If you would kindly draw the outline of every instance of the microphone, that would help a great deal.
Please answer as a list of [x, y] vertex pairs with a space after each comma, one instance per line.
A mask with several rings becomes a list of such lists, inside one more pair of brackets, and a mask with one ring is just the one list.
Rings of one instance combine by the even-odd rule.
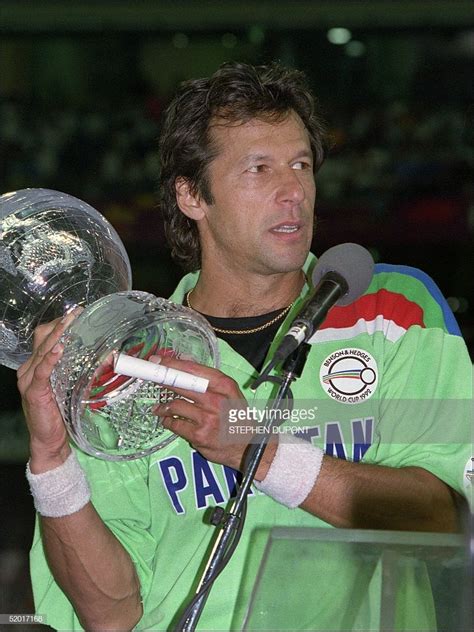
[[308, 341], [325, 319], [330, 308], [336, 305], [348, 305], [361, 296], [367, 289], [373, 276], [374, 262], [370, 253], [360, 245], [352, 243], [345, 243], [330, 248], [321, 256], [316, 265], [312, 277], [314, 289], [311, 295], [306, 301], [295, 318], [290, 329], [284, 336], [273, 357], [271, 364], [273, 366], [283, 361], [301, 344]]

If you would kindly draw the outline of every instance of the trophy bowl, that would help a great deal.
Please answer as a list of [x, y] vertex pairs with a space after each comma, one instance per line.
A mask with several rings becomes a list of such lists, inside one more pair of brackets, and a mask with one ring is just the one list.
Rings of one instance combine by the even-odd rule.
[[76, 306], [85, 306], [106, 295], [131, 288], [131, 269], [126, 251], [117, 233], [106, 219], [92, 207], [77, 198], [60, 192], [44, 189], [26, 189], [0, 195], [0, 364], [16, 369], [27, 360], [32, 351], [34, 330], [37, 325], [62, 316]]
[[173, 400], [177, 396], [167, 387], [148, 380], [121, 375], [114, 372], [114, 357], [119, 353], [145, 360], [151, 356], [174, 357], [191, 360], [207, 366], [217, 366], [219, 362], [217, 340], [207, 321], [197, 313], [190, 309], [144, 292], [130, 291], [106, 296], [87, 307], [73, 322], [63, 336], [64, 352], [52, 376], [52, 386], [65, 423], [76, 444], [85, 452], [106, 460], [128, 460], [142, 457], [168, 445], [177, 436], [162, 426], [161, 419], [151, 411], [156, 405]]
[[161, 419], [152, 414], [153, 406], [177, 397], [169, 388], [151, 381], [115, 374], [113, 359], [118, 352], [145, 361], [152, 355], [186, 358], [210, 366], [218, 366], [219, 360], [216, 337], [208, 322], [195, 311], [146, 293], [131, 290], [131, 273], [129, 259], [119, 236], [103, 216], [85, 202], [66, 194], [45, 189], [25, 189], [0, 196], [0, 363], [15, 370], [32, 354], [34, 329], [40, 324], [51, 321], [81, 305], [84, 309], [63, 335], [64, 352], [51, 377], [52, 388], [68, 431], [77, 446], [87, 453], [106, 460], [128, 460], [142, 457], [167, 445], [177, 436], [163, 428]]

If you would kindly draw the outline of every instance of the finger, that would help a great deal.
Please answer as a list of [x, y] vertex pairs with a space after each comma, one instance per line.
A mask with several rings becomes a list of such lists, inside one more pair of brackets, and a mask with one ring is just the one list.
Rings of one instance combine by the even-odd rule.
[[22, 365], [17, 369], [17, 379], [19, 387], [21, 386], [28, 376], [30, 376], [29, 383], [33, 378], [35, 369], [46, 359], [48, 363], [52, 361], [54, 362], [53, 366], [58, 362], [64, 350], [63, 346], [57, 341], [50, 350], [45, 355], [41, 354], [41, 355], [36, 352]]
[[28, 372], [33, 363], [33, 356], [30, 356], [17, 370], [17, 380], [21, 382], [22, 379]]
[[193, 443], [195, 436], [196, 426], [187, 419], [172, 417], [163, 417], [162, 420], [163, 427], [169, 430], [183, 438], [190, 443]]
[[54, 368], [62, 356], [64, 349], [63, 345], [57, 343], [50, 352], [45, 355], [40, 363], [37, 364], [33, 371], [34, 379], [34, 383], [40, 388], [44, 388], [45, 386], [49, 386], [51, 374]]
[[181, 417], [186, 419], [191, 423], [198, 426], [202, 418], [203, 411], [194, 404], [181, 399], [176, 399], [166, 404], [162, 404], [157, 406], [153, 409], [153, 413], [161, 417], [174, 417], [176, 418]]
[[40, 345], [54, 330], [58, 324], [62, 320], [58, 318], [54, 320], [47, 323], [42, 323], [36, 327], [33, 333], [33, 349], [36, 350]]
[[64, 350], [63, 346], [58, 343], [47, 355], [43, 357], [41, 361], [34, 366], [30, 365], [30, 370], [18, 378], [18, 389], [23, 396], [28, 391], [28, 395], [33, 397], [38, 394], [43, 394], [47, 391], [51, 391], [50, 379], [52, 371], [62, 356]]
[[62, 318], [40, 326], [35, 331], [35, 343], [34, 348], [38, 356], [43, 356], [50, 352], [51, 350], [59, 340], [66, 330], [72, 323], [80, 312], [76, 309], [66, 315]]

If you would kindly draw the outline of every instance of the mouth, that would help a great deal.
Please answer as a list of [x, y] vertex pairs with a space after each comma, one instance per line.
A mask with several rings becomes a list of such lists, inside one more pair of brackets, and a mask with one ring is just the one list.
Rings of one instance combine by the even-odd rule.
[[290, 223], [284, 223], [272, 228], [271, 232], [275, 233], [286, 234], [290, 234], [298, 232], [300, 230], [301, 226], [300, 224]]

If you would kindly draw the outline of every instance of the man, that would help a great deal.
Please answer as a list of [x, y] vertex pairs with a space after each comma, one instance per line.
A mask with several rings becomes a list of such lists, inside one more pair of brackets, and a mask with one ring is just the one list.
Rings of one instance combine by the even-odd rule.
[[[32, 551], [32, 569], [37, 611], [48, 614], [50, 624], [61, 629], [118, 630], [168, 628], [193, 590], [214, 531], [202, 522], [202, 509], [227, 502], [233, 487], [235, 470], [241, 469], [246, 445], [224, 438], [222, 411], [230, 404], [255, 397], [248, 387], [302, 303], [315, 258], [308, 254], [313, 234], [315, 176], [325, 152], [325, 131], [300, 73], [279, 68], [226, 64], [210, 78], [185, 83], [167, 113], [161, 144], [162, 207], [174, 256], [190, 270], [171, 298], [206, 315], [220, 338], [221, 370], [203, 367], [188, 361], [165, 359], [161, 362], [205, 377], [211, 382], [205, 395], [178, 391], [193, 402], [177, 399], [155, 411], [180, 438], [149, 458], [127, 463], [104, 462], [78, 452], [74, 457], [49, 385], [49, 376], [63, 350], [58, 340], [72, 317], [38, 328], [34, 355], [19, 371], [19, 384], [31, 437], [30, 481], [41, 520]], [[449, 445], [441, 436], [447, 416], [437, 402], [467, 400], [469, 360], [452, 315], [431, 281], [419, 272], [386, 266], [379, 269], [366, 295], [347, 308], [335, 308], [314, 340], [303, 375], [293, 388], [296, 399], [331, 402], [337, 392], [346, 419], [319, 418], [307, 437], [287, 440], [283, 436], [268, 446], [256, 477], [259, 489], [250, 497], [246, 528], [233, 559], [215, 585], [201, 619], [202, 629], [238, 629], [261, 554], [257, 535], [274, 526], [328, 526], [443, 531], [457, 530], [456, 499], [462, 494], [463, 469], [469, 455], [463, 445]], [[370, 407], [364, 419], [350, 413], [350, 387], [334, 388], [341, 375], [348, 375]], [[430, 401], [430, 414], [412, 418], [400, 409], [402, 398]], [[265, 384], [256, 395], [262, 400], [270, 396]], [[467, 419], [460, 418], [461, 436], [467, 436]], [[395, 412], [385, 404], [396, 400]]]

